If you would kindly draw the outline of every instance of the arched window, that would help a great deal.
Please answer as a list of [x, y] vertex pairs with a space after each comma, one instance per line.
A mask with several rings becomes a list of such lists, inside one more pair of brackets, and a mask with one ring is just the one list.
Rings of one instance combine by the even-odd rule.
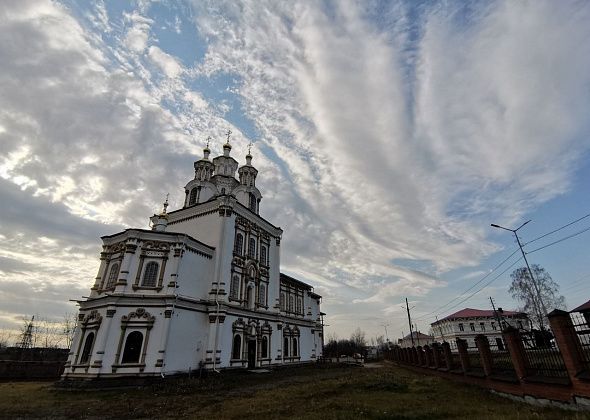
[[250, 193], [249, 196], [249, 208], [252, 212], [256, 213], [256, 198], [253, 193]]
[[265, 336], [262, 337], [261, 348], [261, 357], [263, 358], [267, 358], [268, 356], [268, 338]]
[[246, 295], [246, 307], [251, 308], [252, 308], [253, 305], [254, 293], [252, 285], [247, 288]]
[[259, 304], [262, 306], [266, 306], [266, 288], [264, 284], [260, 284], [259, 287]]
[[281, 292], [280, 295], [280, 309], [283, 311], [287, 310], [286, 309], [285, 292]]
[[289, 296], [289, 311], [292, 312], [294, 311], [294, 298], [293, 296]]
[[94, 332], [90, 332], [86, 337], [82, 353], [80, 360], [80, 364], [87, 364], [89, 361], [94, 341], [94, 336], [95, 336]]
[[254, 238], [250, 238], [249, 240], [248, 249], [248, 257], [252, 259], [256, 258], [255, 257], [256, 251], [256, 242]]
[[113, 287], [115, 287], [114, 286], [116, 282], [119, 270], [119, 264], [116, 263], [111, 266], [106, 286], [107, 289]]
[[151, 261], [146, 266], [143, 277], [142, 286], [147, 287], [156, 287], [157, 276], [158, 276], [159, 265], [157, 262]]
[[196, 203], [197, 193], [197, 189], [196, 187], [192, 189], [190, 193], [189, 201], [188, 206], [193, 205]]
[[239, 277], [240, 276], [234, 275], [232, 279], [232, 282], [230, 288], [230, 297], [237, 299], [239, 298], [239, 285], [240, 281]]
[[303, 313], [302, 312], [302, 301], [301, 297], [298, 297], [297, 300], [296, 312], [299, 314]]
[[139, 363], [143, 341], [143, 334], [138, 331], [132, 331], [127, 337], [125, 345], [122, 359], [122, 363]]
[[241, 336], [238, 334], [234, 336], [233, 342], [232, 355], [232, 359], [241, 359]]
[[225, 188], [222, 188], [221, 191], [221, 195], [225, 195]]
[[243, 236], [241, 233], [237, 233], [235, 239], [234, 248], [234, 252], [239, 255], [242, 255], [243, 251]]
[[298, 356], [298, 339], [296, 338], [292, 338], [292, 356]]
[[284, 353], [284, 357], [288, 357], [289, 355], [289, 339], [288, 337], [284, 337], [284, 347], [283, 345]]
[[267, 265], [267, 260], [266, 253], [267, 255], [267, 250], [265, 246], [261, 246], [260, 253], [260, 261], [262, 265]]

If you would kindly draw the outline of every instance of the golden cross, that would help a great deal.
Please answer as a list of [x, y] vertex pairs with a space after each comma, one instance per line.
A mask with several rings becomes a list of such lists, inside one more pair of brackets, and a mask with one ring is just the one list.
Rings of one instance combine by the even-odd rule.
[[211, 138], [209, 135], [206, 139], [206, 147], [209, 148], [209, 146]]
[[227, 144], [229, 144], [230, 134], [231, 136], [232, 132], [229, 128], [226, 134], [227, 136]]
[[251, 148], [253, 144], [252, 143], [251, 141], [248, 146], [248, 154], [252, 153], [251, 152]]

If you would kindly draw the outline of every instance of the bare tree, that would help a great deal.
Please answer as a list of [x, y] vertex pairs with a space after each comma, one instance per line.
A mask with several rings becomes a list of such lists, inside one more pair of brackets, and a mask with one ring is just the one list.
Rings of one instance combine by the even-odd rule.
[[559, 294], [559, 286], [551, 277], [545, 269], [536, 264], [530, 265], [534, 279], [530, 279], [530, 273], [526, 267], [522, 267], [515, 270], [511, 273], [512, 282], [509, 291], [513, 298], [521, 302], [523, 311], [529, 314], [534, 325], [543, 330], [545, 329], [547, 310], [554, 309], [565, 309], [565, 298]]
[[359, 347], [363, 347], [366, 346], [366, 342], [365, 333], [359, 328], [357, 328], [353, 333], [351, 336], [351, 340], [355, 345]]
[[62, 327], [62, 333], [64, 337], [65, 341], [65, 347], [70, 348], [72, 343], [75, 332], [77, 326], [78, 318], [76, 312], [69, 312], [64, 314], [61, 325]]

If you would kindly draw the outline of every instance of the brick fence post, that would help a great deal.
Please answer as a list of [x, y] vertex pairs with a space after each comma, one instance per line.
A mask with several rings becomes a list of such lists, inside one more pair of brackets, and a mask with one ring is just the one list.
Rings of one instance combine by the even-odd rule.
[[509, 352], [517, 377], [522, 381], [528, 374], [529, 367], [521, 337], [519, 332], [515, 327], [508, 326], [502, 333], [505, 342]]
[[441, 358], [441, 348], [439, 343], [433, 343], [432, 345], [434, 366], [437, 370], [438, 369], [442, 367]]
[[458, 338], [456, 339], [457, 347], [458, 351], [462, 369], [464, 373], [466, 373], [471, 369], [469, 357], [468, 352], [468, 348], [467, 341], [463, 339]]
[[424, 353], [421, 346], [417, 346], [416, 348], [415, 346], [417, 357], [417, 364], [418, 366], [422, 366], [424, 363]]
[[483, 369], [486, 376], [490, 376], [493, 371], [493, 363], [492, 354], [490, 348], [489, 342], [486, 336], [480, 334], [475, 337], [475, 341], [480, 357]]
[[423, 348], [424, 351], [426, 356], [425, 366], [428, 367], [432, 366], [433, 364], [433, 359], [432, 350], [430, 346], [429, 345], [425, 345]]
[[571, 319], [569, 313], [556, 309], [548, 314], [548, 319], [559, 350], [563, 358], [566, 368], [571, 379], [576, 378], [578, 374], [586, 369], [584, 362], [581, 344], [579, 340]]
[[446, 367], [449, 371], [454, 369], [453, 362], [453, 358], [450, 346], [450, 344], [446, 341], [442, 343], [442, 347], [444, 359], [445, 361]]

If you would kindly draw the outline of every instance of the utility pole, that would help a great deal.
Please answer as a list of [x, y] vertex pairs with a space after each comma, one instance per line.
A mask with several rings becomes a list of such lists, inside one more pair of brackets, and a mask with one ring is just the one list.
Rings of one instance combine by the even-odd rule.
[[[547, 317], [547, 310], [541, 296], [540, 291], [534, 277], [526, 256], [526, 254], [523, 249], [523, 247], [517, 234], [517, 231], [523, 227], [532, 220], [528, 220], [516, 229], [511, 229], [495, 224], [491, 224], [492, 227], [503, 229], [509, 231], [513, 233], [515, 237], [529, 273], [530, 279], [537, 295], [537, 299], [541, 306], [543, 311], [543, 315]], [[542, 316], [539, 320], [540, 324], [540, 329], [544, 331], [544, 321]]]
[[497, 310], [496, 310], [494, 301], [492, 297], [490, 295], [490, 301], [493, 309], [494, 315], [499, 325], [501, 332], [503, 329], [503, 323]]
[[445, 341], [445, 340], [441, 325], [440, 324], [438, 321], [438, 316], [435, 316], [436, 322], [438, 324], [440, 335], [441, 333], [441, 337], [443, 341], [444, 343]]
[[413, 335], [411, 319], [409, 306], [407, 297], [406, 299], [405, 297], [406, 307], [407, 313], [409, 326], [410, 330], [410, 334], [412, 345], [413, 347], [414, 345], [414, 339]]

